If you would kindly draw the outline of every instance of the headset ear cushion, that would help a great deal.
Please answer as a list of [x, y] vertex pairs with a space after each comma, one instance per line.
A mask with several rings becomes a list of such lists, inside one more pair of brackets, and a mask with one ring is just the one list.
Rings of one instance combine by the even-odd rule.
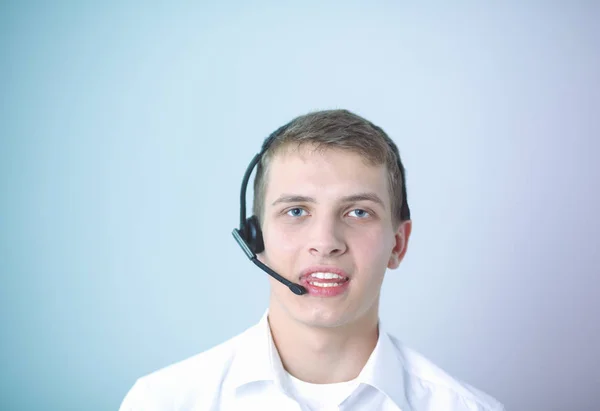
[[255, 254], [261, 253], [264, 249], [264, 244], [262, 234], [262, 232], [260, 228], [260, 224], [256, 216], [252, 216], [246, 220], [245, 229], [245, 234], [247, 242], [251, 249]]

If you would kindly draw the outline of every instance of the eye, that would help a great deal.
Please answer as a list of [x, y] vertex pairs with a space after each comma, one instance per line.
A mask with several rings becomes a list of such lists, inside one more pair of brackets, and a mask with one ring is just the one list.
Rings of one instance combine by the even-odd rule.
[[286, 214], [293, 217], [299, 217], [303, 216], [302, 212], [303, 213], [307, 212], [304, 209], [300, 208], [296, 207], [298, 208], [293, 208], [289, 210], [288, 210]]
[[[365, 218], [371, 215], [366, 211], [361, 209], [355, 209], [349, 212], [350, 217], [351, 216], [359, 218]], [[352, 215], [353, 214], [355, 215]]]

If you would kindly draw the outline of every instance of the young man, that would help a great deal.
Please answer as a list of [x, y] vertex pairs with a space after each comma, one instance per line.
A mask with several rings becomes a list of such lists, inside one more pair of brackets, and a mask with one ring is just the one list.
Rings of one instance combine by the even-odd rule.
[[261, 245], [251, 244], [260, 261], [303, 291], [298, 295], [272, 277], [269, 309], [260, 322], [240, 335], [208, 351], [139, 379], [123, 401], [120, 411], [297, 410], [503, 411], [502, 405], [491, 397], [453, 378], [385, 332], [379, 321], [380, 289], [387, 269], [396, 269], [406, 253], [412, 226], [406, 196], [404, 171], [396, 146], [382, 130], [365, 119], [345, 110], [331, 110], [311, 113], [294, 119], [267, 140], [260, 157], [255, 182], [254, 211], [262, 238]]

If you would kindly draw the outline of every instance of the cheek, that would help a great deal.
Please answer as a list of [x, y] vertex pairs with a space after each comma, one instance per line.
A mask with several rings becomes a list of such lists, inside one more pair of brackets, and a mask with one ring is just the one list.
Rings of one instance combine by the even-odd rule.
[[299, 240], [303, 238], [296, 228], [282, 226], [278, 226], [274, 224], [265, 227], [263, 233], [263, 237], [265, 244], [265, 249], [269, 249], [269, 254], [284, 254], [292, 252], [298, 249], [300, 246]]
[[354, 237], [352, 245], [353, 245], [354, 253], [358, 257], [366, 264], [368, 264], [374, 267], [386, 267], [393, 248], [393, 236], [389, 233], [382, 230], [372, 230], [374, 231], [364, 232]]

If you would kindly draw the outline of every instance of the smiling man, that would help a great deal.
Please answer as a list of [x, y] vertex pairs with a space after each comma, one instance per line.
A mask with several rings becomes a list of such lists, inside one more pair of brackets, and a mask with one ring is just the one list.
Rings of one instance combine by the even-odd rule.
[[[272, 275], [269, 308], [259, 323], [236, 337], [210, 350], [139, 379], [122, 403], [121, 411], [180, 410], [198, 411], [219, 410], [337, 410], [466, 411], [503, 410], [502, 405], [493, 398], [454, 378], [386, 332], [379, 320], [379, 298], [386, 269], [398, 268], [407, 250], [412, 227], [406, 193], [404, 169], [396, 146], [383, 130], [361, 117], [345, 110], [331, 110], [311, 113], [295, 119], [269, 137], [255, 161], [258, 165], [254, 187], [254, 216], [245, 223], [242, 217], [238, 241], [254, 262]], [[242, 194], [253, 166], [253, 162], [244, 180]]]

